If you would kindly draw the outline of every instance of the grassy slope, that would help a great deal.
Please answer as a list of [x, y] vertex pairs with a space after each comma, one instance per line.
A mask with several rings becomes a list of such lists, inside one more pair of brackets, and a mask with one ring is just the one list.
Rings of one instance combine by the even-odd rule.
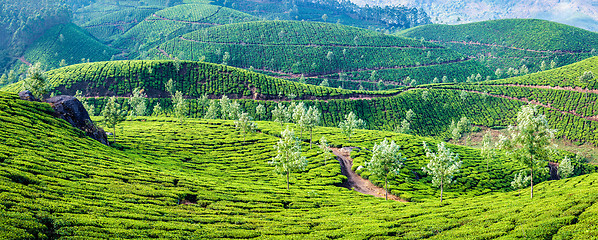
[[163, 8], [161, 7], [157, 7], [142, 7], [131, 9], [127, 9], [105, 15], [91, 20], [83, 24], [82, 27], [84, 28], [101, 41], [108, 42], [115, 40], [130, 29], [141, 22], [152, 14]]
[[[171, 79], [178, 83], [175, 87], [189, 97], [198, 98], [205, 93], [218, 98], [224, 94], [238, 98], [253, 98], [268, 99], [276, 97], [280, 94], [284, 97], [292, 93], [300, 99], [322, 98], [348, 96], [354, 95], [359, 93], [372, 96], [391, 93], [386, 91], [372, 92], [347, 90], [309, 85], [279, 79], [237, 68], [208, 63], [180, 61], [180, 69], [176, 71], [176, 61], [151, 61], [116, 61], [74, 65], [47, 72], [48, 79], [53, 86], [50, 92], [54, 91], [58, 94], [74, 94], [76, 90], [82, 90], [86, 96], [94, 96], [130, 95], [135, 87], [140, 87], [146, 90], [150, 97], [168, 97], [164, 87], [165, 83]], [[21, 83], [16, 83], [3, 88], [6, 91], [17, 92], [21, 90]]]
[[[338, 72], [346, 73], [345, 80], [386, 81], [399, 83], [407, 76], [417, 79], [419, 84], [431, 82], [434, 77], [442, 78], [444, 74], [451, 80], [463, 81], [471, 74], [491, 75], [490, 71], [477, 63], [473, 64], [467, 61], [460, 64], [452, 63], [462, 60], [462, 55], [434, 44], [387, 35], [377, 32], [336, 24], [290, 21], [261, 21], [226, 25], [199, 30], [174, 39], [161, 45], [160, 49], [173, 57], [191, 60], [199, 60], [203, 58], [208, 62], [221, 63], [226, 52], [230, 54], [229, 65], [246, 68], [254, 67], [256, 69], [296, 77], [300, 74], [322, 78], [338, 78]], [[411, 70], [418, 66], [439, 65], [447, 67], [439, 69], [435, 67], [426, 68], [425, 74]], [[167, 58], [159, 48], [151, 51], [154, 57]], [[370, 80], [372, 70], [383, 72]]]
[[436, 86], [435, 88], [450, 89], [463, 89], [471, 91], [484, 92], [494, 95], [519, 99], [523, 101], [532, 101], [536, 104], [541, 104], [550, 108], [544, 108], [551, 120], [551, 125], [560, 130], [558, 135], [578, 143], [590, 142], [595, 146], [598, 142], [595, 132], [598, 127], [598, 107], [596, 103], [598, 96], [594, 90], [597, 86], [597, 78], [587, 81], [580, 81], [579, 77], [586, 71], [598, 72], [598, 57], [593, 57], [580, 62], [555, 69], [519, 77], [483, 82], [479, 84], [463, 84]]
[[[418, 39], [423, 38], [427, 40], [436, 41], [465, 55], [477, 57], [479, 61], [494, 69], [499, 68], [506, 69], [510, 67], [518, 68], [524, 64], [533, 72], [539, 71], [542, 60], [549, 64], [554, 60], [558, 66], [570, 64], [584, 59], [594, 55], [591, 51], [598, 48], [598, 34], [593, 32], [558, 23], [533, 19], [505, 19], [487, 21], [458, 25], [429, 25], [416, 27], [402, 31], [399, 35]], [[487, 44], [498, 46], [482, 46], [474, 44], [469, 45], [450, 43], [451, 41]], [[525, 51], [521, 49], [526, 49], [538, 51], [558, 51], [556, 52], [541, 52]]]
[[[101, 43], [87, 32], [74, 24], [66, 24], [57, 26], [49, 30], [31, 46], [26, 51], [24, 56], [26, 60], [32, 63], [39, 62], [47, 69], [58, 68], [61, 60], [64, 59], [67, 64], [73, 64], [80, 63], [83, 57], [91, 62], [104, 61], [108, 60], [119, 51]], [[61, 42], [60, 35], [64, 36]]]
[[[0, 224], [0, 236], [5, 239], [68, 238], [121, 238], [126, 239], [169, 238], [195, 239], [200, 238], [331, 238], [361, 239], [374, 237], [409, 239], [433, 238], [470, 239], [474, 237], [546, 239], [579, 239], [598, 236], [598, 199], [592, 187], [598, 182], [596, 174], [536, 185], [534, 201], [530, 201], [525, 190], [521, 192], [494, 193], [476, 197], [452, 197], [440, 205], [436, 200], [419, 203], [388, 202], [333, 186], [342, 179], [336, 161], [324, 162], [315, 150], [306, 151], [310, 164], [304, 172], [292, 175], [291, 192], [284, 190], [284, 180], [274, 174], [267, 163], [274, 151], [271, 147], [278, 138], [263, 134], [251, 135], [244, 144], [229, 122], [191, 120], [180, 126], [169, 119], [152, 119], [124, 122], [125, 134], [118, 132], [122, 150], [106, 147], [92, 140], [49, 115], [49, 106], [17, 100], [14, 95], [0, 93], [0, 112], [3, 143], [0, 147]], [[357, 145], [368, 145], [384, 136], [379, 133], [360, 131]], [[335, 129], [319, 129], [329, 136], [333, 143], [338, 142]], [[416, 142], [415, 138], [395, 134], [394, 140]], [[267, 131], [273, 124], [259, 122], [260, 128]], [[410, 157], [417, 147], [411, 146], [404, 150]], [[178, 206], [178, 202], [191, 202], [196, 204]]]
[[[113, 44], [120, 48], [129, 49], [136, 51], [144, 52], [156, 46], [169, 40], [187, 33], [200, 29], [220, 25], [248, 21], [255, 21], [259, 18], [228, 8], [206, 4], [185, 4], [167, 8], [156, 12], [133, 27], [125, 33], [117, 40]], [[140, 49], [133, 49], [136, 47]]]

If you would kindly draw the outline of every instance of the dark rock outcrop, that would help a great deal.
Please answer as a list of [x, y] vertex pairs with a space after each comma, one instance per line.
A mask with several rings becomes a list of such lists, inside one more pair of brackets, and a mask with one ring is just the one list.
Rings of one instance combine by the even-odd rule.
[[28, 90], [24, 90], [26, 91], [22, 91], [18, 94], [20, 98], [20, 99], [28, 101], [38, 101], [33, 94]]
[[102, 144], [109, 145], [107, 138], [106, 132], [102, 128], [96, 127], [90, 118], [88, 113], [79, 100], [74, 97], [62, 95], [50, 98], [45, 100], [45, 102], [49, 103], [55, 111], [55, 116], [65, 120], [75, 127], [84, 131], [86, 135], [102, 143]]

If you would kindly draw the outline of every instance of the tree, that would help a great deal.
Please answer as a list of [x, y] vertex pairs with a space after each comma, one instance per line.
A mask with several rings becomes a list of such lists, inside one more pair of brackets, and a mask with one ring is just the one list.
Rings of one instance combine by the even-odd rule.
[[446, 147], [446, 143], [442, 142], [437, 145], [437, 152], [435, 153], [431, 151], [425, 142], [423, 144], [426, 152], [426, 156], [431, 160], [422, 170], [428, 174], [432, 175], [433, 179], [433, 186], [439, 186], [441, 190], [440, 199], [441, 203], [443, 200], [443, 190], [445, 185], [449, 186], [452, 182], [453, 175], [458, 172], [461, 165], [458, 154], [453, 153], [450, 149]]
[[326, 58], [328, 61], [332, 61], [333, 57], [334, 57], [334, 53], [332, 51], [328, 51], [327, 56], [326, 54]]
[[328, 79], [324, 79], [320, 84], [319, 86], [325, 87], [329, 87], [329, 84]]
[[152, 116], [159, 116], [163, 114], [162, 106], [161, 108], [159, 101], [154, 107], [152, 111]]
[[481, 152], [482, 157], [486, 160], [487, 166], [487, 171], [489, 168], [489, 162], [495, 155], [495, 147], [492, 143], [492, 137], [490, 131], [487, 131], [485, 135], [483, 136]]
[[176, 91], [175, 95], [172, 99], [173, 107], [173, 113], [174, 117], [178, 119], [179, 123], [182, 123], [186, 117], [188, 108], [186, 99], [183, 98], [183, 96], [182, 92], [178, 91]]
[[174, 81], [171, 79], [169, 79], [165, 84], [165, 88], [166, 92], [170, 93], [168, 94], [172, 96], [174, 95]]
[[235, 125], [237, 129], [239, 129], [241, 133], [243, 136], [243, 140], [245, 143], [246, 135], [253, 132], [254, 132], [256, 128], [256, 124], [252, 121], [248, 113], [244, 112], [239, 115], [239, 119], [235, 121]]
[[547, 65], [545, 61], [542, 61], [541, 65], [540, 66], [541, 71], [545, 71], [547, 69]]
[[508, 130], [510, 134], [510, 139], [501, 134], [499, 142], [499, 148], [507, 151], [507, 155], [514, 160], [519, 162], [526, 166], [531, 172], [530, 176], [531, 190], [530, 197], [533, 198], [533, 182], [534, 170], [545, 165], [543, 164], [548, 158], [550, 151], [550, 146], [555, 134], [556, 130], [551, 129], [545, 116], [538, 112], [537, 106], [528, 105], [521, 108], [517, 115], [517, 126], [509, 126]]
[[429, 100], [429, 93], [426, 89], [426, 91], [423, 91], [422, 94], [422, 100], [427, 101]]
[[528, 182], [530, 182], [530, 176], [526, 176], [524, 169], [517, 174], [515, 174], [514, 179], [511, 183], [511, 185], [515, 190], [519, 190], [523, 188], [529, 184]]
[[307, 111], [304, 117], [301, 121], [307, 130], [309, 130], [310, 134], [310, 150], [312, 146], [312, 137], [313, 129], [314, 127], [319, 125], [321, 120], [321, 114], [319, 110], [315, 107], [314, 106], [310, 106]]
[[283, 125], [283, 123], [287, 122], [287, 110], [285, 106], [280, 102], [279, 102], [276, 107], [272, 110], [272, 120], [273, 118], [274, 122], [277, 122], [281, 124], [281, 128]]
[[302, 138], [302, 133], [306, 126], [305, 127], [306, 119], [306, 111], [305, 106], [303, 102], [298, 103], [294, 108], [289, 108], [289, 111], [292, 111], [292, 117], [293, 121], [299, 129], [300, 131], [300, 138]]
[[223, 56], [222, 65], [228, 65], [228, 61], [230, 60], [230, 54], [229, 52], [225, 52]]
[[235, 100], [230, 105], [228, 115], [228, 119], [232, 120], [234, 119], [238, 119], [241, 113], [242, 113], [240, 104]]
[[561, 161], [561, 162], [558, 167], [558, 174], [561, 179], [563, 179], [573, 175], [574, 171], [574, 166], [573, 166], [570, 158], [566, 157]]
[[447, 77], [448, 76], [443, 76], [442, 79], [442, 81], [440, 82], [444, 83], [448, 83], [449, 81]]
[[347, 137], [349, 141], [351, 141], [351, 137], [354, 133], [355, 128], [360, 128], [365, 124], [363, 120], [357, 118], [357, 116], [352, 112], [348, 113], [350, 114], [345, 115], [345, 120], [339, 123], [339, 129], [340, 127], [342, 133]]
[[121, 109], [121, 105], [120, 104], [116, 102], [116, 97], [112, 96], [114, 97], [110, 97], [103, 110], [101, 113], [103, 120], [104, 124], [109, 128], [113, 128], [113, 142], [115, 142], [116, 136], [116, 126], [120, 123], [125, 120], [125, 118], [126, 112]]
[[372, 175], [380, 178], [384, 178], [385, 182], [385, 199], [388, 200], [388, 175], [398, 175], [403, 163], [406, 159], [402, 155], [400, 152], [400, 148], [393, 140], [389, 143], [387, 139], [386, 139], [379, 144], [375, 144], [373, 149], [373, 153], [372, 157], [370, 161], [365, 163], [365, 167], [369, 170]]
[[301, 74], [301, 76], [299, 80], [299, 83], [306, 84], [307, 84], [306, 79], [304, 75], [305, 74]]
[[401, 123], [400, 127], [399, 125], [396, 126], [394, 131], [397, 133], [408, 134], [412, 133], [411, 132], [410, 125], [411, 125], [409, 121], [406, 119], [404, 119]]
[[287, 189], [289, 191], [289, 185], [290, 173], [296, 171], [300, 170], [304, 170], [308, 163], [305, 156], [301, 156], [301, 147], [298, 140], [294, 137], [294, 132], [287, 127], [284, 131], [281, 132], [281, 137], [277, 143], [274, 147], [277, 152], [276, 156], [268, 163], [275, 166], [275, 171], [282, 175], [286, 175]]
[[587, 71], [582, 74], [584, 75], [582, 75], [578, 78], [580, 82], [587, 83], [595, 77], [592, 71]]
[[328, 17], [328, 15], [327, 14], [323, 14], [322, 17], [322, 18], [324, 21], [325, 23], [327, 21]]
[[65, 60], [66, 59], [62, 59], [59, 63], [59, 67], [62, 67], [60, 68], [65, 67], [68, 65]]
[[260, 103], [260, 105], [259, 103], [257, 107], [256, 105], [256, 118], [259, 120], [263, 119], [265, 117], [263, 117], [266, 112], [265, 106], [264, 105]]
[[225, 95], [223, 95], [219, 101], [220, 105], [221, 118], [225, 120], [227, 119], [230, 113], [231, 108], [230, 110], [231, 103], [230, 99]]
[[145, 116], [147, 111], [146, 100], [144, 93], [143, 94], [144, 90], [139, 88], [135, 88], [133, 91], [132, 95], [129, 99], [129, 101], [131, 109], [129, 112], [129, 116]]
[[214, 119], [218, 118], [218, 102], [217, 104], [216, 100], [210, 100], [210, 103], [205, 115], [204, 116], [205, 119]]
[[207, 109], [210, 99], [209, 101], [208, 95], [209, 94], [205, 93], [198, 99], [197, 103], [198, 103], [197, 111], [198, 110], [197, 114], [201, 116], [202, 115], [206, 112], [204, 111]]
[[30, 91], [36, 98], [41, 100], [45, 94], [47, 94], [49, 86], [45, 72], [42, 68], [41, 63], [38, 62], [33, 65], [27, 70], [27, 76], [23, 83], [23, 88]]
[[556, 66], [557, 65], [555, 61], [553, 60], [552, 59], [550, 65], [551, 69], [554, 69]]
[[497, 78], [501, 78], [502, 74], [503, 74], [503, 70], [499, 68], [497, 68], [495, 72], [495, 76], [496, 74]]
[[324, 156], [325, 163], [323, 164], [325, 165], [327, 164], [327, 160], [331, 159], [333, 154], [332, 151], [329, 146], [325, 137], [323, 135], [320, 140], [318, 145]]

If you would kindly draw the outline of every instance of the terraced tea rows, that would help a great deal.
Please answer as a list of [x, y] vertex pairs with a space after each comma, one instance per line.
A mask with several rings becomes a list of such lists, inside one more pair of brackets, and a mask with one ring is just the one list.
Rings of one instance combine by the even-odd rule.
[[[419, 84], [432, 82], [434, 77], [441, 78], [445, 75], [452, 81], [464, 81], [472, 74], [490, 75], [491, 71], [476, 63], [469, 62], [461, 55], [434, 44], [381, 34], [376, 32], [334, 24], [288, 21], [268, 21], [231, 24], [203, 29], [187, 34], [163, 44], [150, 52], [151, 56], [160, 59], [171, 59], [175, 57], [182, 59], [220, 63], [243, 68], [250, 68], [283, 76], [299, 75], [316, 76], [321, 79], [345, 73], [353, 80], [387, 81], [407, 85], [412, 83], [404, 83], [396, 76], [408, 76], [418, 80]], [[373, 69], [385, 73], [372, 75]]]
[[[261, 133], [250, 135], [244, 144], [231, 122], [190, 120], [181, 126], [168, 118], [144, 118], [123, 123], [124, 131], [114, 148], [106, 147], [86, 137], [63, 121], [53, 118], [48, 105], [17, 100], [17, 96], [0, 93], [0, 123], [5, 131], [1, 131], [0, 161], [0, 210], [3, 226], [0, 230], [0, 236], [7, 239], [66, 238], [269, 238], [392, 238], [407, 239], [436, 238], [469, 239], [473, 237], [536, 238], [574, 239], [598, 234], [592, 226], [597, 224], [597, 200], [592, 188], [598, 181], [598, 176], [594, 174], [558, 181], [550, 181], [536, 186], [536, 197], [531, 202], [524, 192], [491, 193], [475, 197], [455, 194], [441, 205], [436, 200], [419, 203], [402, 203], [373, 198], [334, 185], [343, 179], [336, 161], [324, 162], [315, 149], [308, 150], [308, 144], [303, 144], [304, 152], [310, 163], [305, 171], [293, 174], [291, 191], [284, 190], [285, 180], [276, 176], [267, 162], [275, 152], [270, 146], [278, 139], [264, 133], [280, 131], [279, 124], [259, 122]], [[360, 130], [351, 145], [366, 147], [386, 136], [400, 141], [406, 154], [419, 162], [421, 150], [416, 143], [423, 139], [404, 135]], [[329, 137], [334, 145], [344, 144], [336, 129], [319, 128], [318, 132]], [[469, 162], [475, 167], [476, 150], [453, 146]], [[411, 184], [424, 186], [428, 180], [422, 179]], [[459, 176], [455, 190], [466, 176]], [[365, 157], [365, 149], [356, 158]], [[476, 173], [467, 171], [474, 180]], [[546, 206], [553, 206], [549, 212]]]
[[500, 68], [505, 72], [510, 68], [518, 69], [524, 65], [531, 72], [555, 68], [551, 66], [553, 61], [556, 67], [570, 64], [596, 55], [598, 46], [598, 35], [593, 32], [553, 22], [533, 19], [502, 19], [458, 25], [427, 25], [405, 30], [398, 35], [419, 39], [423, 39], [443, 45], [467, 56], [475, 58], [483, 64], [494, 70]]

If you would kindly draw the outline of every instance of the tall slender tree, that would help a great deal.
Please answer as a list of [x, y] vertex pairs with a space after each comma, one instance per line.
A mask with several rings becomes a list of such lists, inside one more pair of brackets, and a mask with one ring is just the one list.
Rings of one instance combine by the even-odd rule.
[[549, 156], [551, 143], [554, 138], [555, 129], [551, 129], [545, 116], [539, 113], [537, 106], [528, 105], [521, 108], [517, 115], [517, 126], [509, 126], [508, 130], [511, 137], [500, 135], [499, 148], [507, 151], [507, 155], [516, 161], [518, 161], [527, 167], [531, 171], [530, 178], [531, 189], [530, 196], [533, 199], [534, 170], [544, 166]]
[[106, 127], [114, 129], [113, 130], [113, 142], [117, 141], [116, 140], [116, 126], [120, 123], [125, 120], [126, 112], [121, 109], [121, 105], [116, 101], [116, 97], [112, 96], [114, 97], [109, 98], [109, 99], [104, 108], [101, 114], [103, 118], [103, 121], [106, 126]]
[[289, 190], [290, 173], [296, 171], [300, 170], [304, 170], [308, 163], [305, 156], [301, 156], [301, 147], [298, 140], [295, 137], [294, 132], [287, 127], [286, 130], [281, 132], [281, 137], [277, 143], [273, 148], [277, 150], [277, 155], [269, 163], [275, 167], [275, 171], [280, 174], [286, 176], [287, 190]]
[[441, 191], [440, 196], [440, 201], [443, 202], [443, 193], [444, 187], [451, 184], [453, 179], [453, 174], [458, 172], [461, 165], [461, 161], [459, 161], [458, 154], [453, 153], [450, 149], [446, 147], [446, 143], [442, 142], [437, 145], [437, 152], [433, 152], [427, 145], [425, 141], [423, 144], [426, 155], [431, 161], [424, 167], [421, 169], [426, 173], [432, 175], [433, 179], [433, 185], [440, 187]]
[[370, 172], [374, 176], [380, 178], [384, 178], [385, 182], [385, 199], [388, 200], [388, 177], [391, 175], [395, 175], [399, 174], [399, 170], [403, 165], [403, 163], [406, 159], [400, 151], [400, 147], [393, 141], [389, 143], [386, 138], [379, 144], [375, 144], [373, 150], [372, 149], [373, 154], [371, 160], [364, 165]]

